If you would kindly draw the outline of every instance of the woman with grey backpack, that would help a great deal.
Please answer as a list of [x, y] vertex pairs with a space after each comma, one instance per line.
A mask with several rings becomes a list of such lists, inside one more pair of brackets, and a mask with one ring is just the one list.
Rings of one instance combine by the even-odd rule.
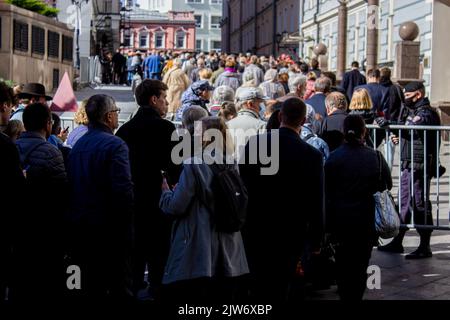
[[[240, 231], [243, 222], [238, 220], [236, 225], [228, 224], [229, 229], [223, 227], [223, 216], [218, 216], [220, 210], [218, 204], [222, 205], [226, 197], [228, 202], [233, 197], [238, 197], [236, 204], [246, 205], [246, 191], [241, 189], [239, 183], [235, 184], [237, 190], [234, 195], [223, 188], [219, 194], [217, 183], [222, 181], [218, 176], [225, 176], [237, 178], [234, 164], [224, 171], [218, 170], [222, 165], [208, 163], [220, 161], [222, 154], [232, 154], [232, 140], [227, 137], [226, 126], [222, 119], [215, 117], [208, 117], [201, 120], [202, 131], [201, 135], [203, 139], [201, 149], [188, 159], [184, 161], [184, 167], [178, 184], [171, 190], [164, 179], [163, 183], [160, 207], [164, 214], [174, 218], [170, 251], [162, 283], [166, 285], [166, 296], [173, 302], [188, 303], [205, 303], [234, 301], [234, 294], [241, 276], [249, 273], [245, 251]], [[215, 153], [208, 154], [208, 147], [212, 148], [211, 135], [215, 133], [221, 132], [222, 145], [215, 149]]]

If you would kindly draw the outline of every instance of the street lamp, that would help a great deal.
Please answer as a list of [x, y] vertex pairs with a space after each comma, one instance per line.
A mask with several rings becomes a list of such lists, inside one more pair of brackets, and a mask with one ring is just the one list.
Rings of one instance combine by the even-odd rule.
[[80, 51], [79, 42], [81, 22], [80, 18], [81, 14], [81, 7], [84, 1], [87, 4], [89, 0], [70, 0], [72, 1], [72, 5], [76, 5], [77, 15], [76, 34], [76, 69], [80, 70]]

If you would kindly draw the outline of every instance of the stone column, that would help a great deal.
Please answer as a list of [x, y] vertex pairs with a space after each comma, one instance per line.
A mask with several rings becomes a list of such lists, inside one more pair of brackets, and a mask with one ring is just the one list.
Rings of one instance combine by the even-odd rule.
[[367, 22], [367, 43], [366, 50], [367, 66], [366, 70], [372, 69], [377, 67], [378, 63], [378, 39], [379, 17], [379, 0], [368, 0], [368, 8], [367, 13], [368, 11]]
[[419, 36], [419, 29], [416, 23], [410, 21], [402, 24], [399, 30], [399, 34], [402, 41], [397, 43], [396, 46], [395, 72], [395, 76], [400, 83], [408, 82], [412, 80], [416, 80], [420, 79], [420, 41], [413, 41]]
[[347, 4], [347, 0], [339, 0], [340, 5], [338, 11], [338, 45], [337, 68], [337, 79], [340, 80], [343, 78], [346, 68], [347, 41], [347, 22], [348, 18], [347, 13], [348, 13]]

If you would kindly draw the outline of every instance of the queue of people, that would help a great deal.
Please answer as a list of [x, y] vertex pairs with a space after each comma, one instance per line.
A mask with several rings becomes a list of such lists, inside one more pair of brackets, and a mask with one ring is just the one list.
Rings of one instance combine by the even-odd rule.
[[[0, 299], [20, 301], [31, 297], [41, 299], [78, 299], [82, 301], [135, 299], [141, 290], [148, 290], [156, 301], [198, 302], [245, 301], [294, 301], [305, 297], [295, 284], [301, 268], [312, 257], [320, 255], [327, 238], [336, 249], [336, 280], [340, 299], [359, 300], [364, 296], [367, 265], [377, 241], [373, 193], [393, 188], [389, 165], [375, 148], [366, 130], [366, 124], [376, 123], [387, 128], [390, 124], [421, 125], [439, 125], [439, 117], [430, 106], [422, 82], [411, 82], [402, 91], [390, 81], [390, 70], [368, 70], [368, 85], [354, 63], [341, 88], [336, 88], [334, 74], [322, 72], [314, 59], [310, 66], [301, 61], [295, 62], [285, 56], [277, 59], [253, 56], [220, 55], [214, 52], [206, 56], [170, 56], [171, 64], [165, 69], [162, 56], [154, 53], [145, 59], [131, 57], [130, 66], [142, 65], [144, 77], [134, 90], [138, 110], [134, 117], [119, 128], [118, 117], [120, 110], [112, 97], [97, 94], [84, 101], [76, 116], [78, 127], [70, 133], [65, 132], [46, 104], [45, 89], [35, 84], [24, 88], [20, 94], [0, 82], [0, 135], [2, 182], [0, 191], [13, 201], [2, 216], [1, 260], [8, 262], [0, 270]], [[410, 204], [414, 205], [414, 220], [432, 224], [431, 204], [421, 185], [428, 184], [436, 171], [424, 157], [437, 158], [439, 150], [433, 137], [402, 134], [402, 220], [407, 223], [411, 218]], [[239, 227], [224, 232], [219, 221], [217, 204], [234, 197], [241, 214]], [[67, 291], [65, 267], [76, 264], [82, 271], [81, 290]], [[420, 247], [406, 258], [415, 259], [431, 257], [429, 229], [418, 229], [421, 239]], [[171, 120], [180, 121], [190, 148], [182, 150], [182, 163], [175, 161], [174, 150], [179, 150], [179, 132]], [[26, 276], [30, 261], [39, 261], [40, 284], [29, 288]], [[406, 228], [391, 243], [378, 249], [391, 252], [403, 252], [402, 243]], [[22, 128], [18, 130], [12, 116], [14, 105], [21, 118]], [[268, 150], [275, 164], [258, 157], [261, 150]], [[218, 184], [218, 177], [225, 174], [233, 176], [226, 186]], [[392, 131], [392, 146], [398, 144], [398, 132]], [[219, 166], [216, 159], [227, 159], [227, 165]], [[415, 180], [414, 196], [410, 190], [412, 176]], [[260, 173], [273, 168], [277, 169], [269, 174]], [[425, 143], [430, 146], [423, 157]], [[202, 143], [195, 148], [198, 137]], [[385, 78], [380, 85], [380, 73]], [[260, 198], [267, 194], [267, 201]]]

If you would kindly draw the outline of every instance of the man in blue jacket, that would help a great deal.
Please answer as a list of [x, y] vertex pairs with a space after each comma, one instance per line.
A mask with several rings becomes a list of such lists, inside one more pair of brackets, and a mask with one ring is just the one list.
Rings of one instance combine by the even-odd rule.
[[161, 56], [156, 52], [152, 52], [150, 56], [146, 58], [143, 64], [144, 74], [145, 79], [151, 79], [162, 80], [161, 75], [162, 70], [163, 66], [163, 61]]
[[113, 130], [118, 129], [118, 114], [120, 110], [111, 97], [104, 95], [93, 95], [86, 104], [86, 111], [89, 121], [89, 130], [77, 143], [72, 150], [69, 157], [68, 174], [71, 193], [70, 210], [68, 218], [71, 233], [70, 254], [73, 264], [80, 266], [82, 271], [81, 286], [81, 296], [86, 299], [96, 301], [108, 298], [123, 298], [132, 297], [131, 289], [130, 262], [128, 258], [131, 253], [132, 232], [131, 225], [132, 221], [133, 185], [131, 177], [128, 148], [125, 142], [113, 134]]

